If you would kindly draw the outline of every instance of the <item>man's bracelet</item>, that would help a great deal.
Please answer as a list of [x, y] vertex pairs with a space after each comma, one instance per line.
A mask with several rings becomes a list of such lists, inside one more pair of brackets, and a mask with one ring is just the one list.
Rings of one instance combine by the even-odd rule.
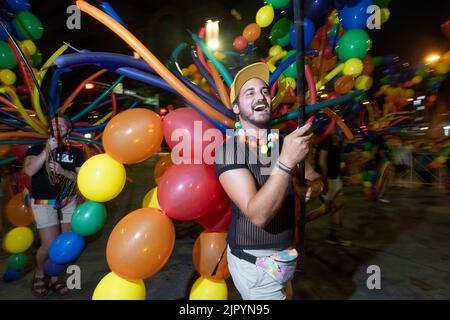
[[293, 169], [282, 163], [281, 161], [277, 160], [276, 166], [281, 170], [289, 174], [290, 175], [294, 174], [293, 173]]

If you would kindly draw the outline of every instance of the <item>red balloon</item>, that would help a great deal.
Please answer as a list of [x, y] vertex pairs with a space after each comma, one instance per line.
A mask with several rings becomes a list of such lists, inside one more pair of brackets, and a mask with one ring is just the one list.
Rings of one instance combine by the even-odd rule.
[[197, 222], [208, 231], [215, 232], [223, 231], [227, 230], [231, 222], [232, 216], [232, 207], [230, 206], [229, 208], [224, 214], [215, 212], [207, 214], [197, 219]]
[[237, 36], [234, 41], [233, 43], [233, 47], [238, 51], [242, 51], [246, 49], [248, 43], [247, 39], [243, 36]]
[[[223, 136], [218, 129], [214, 127], [211, 123], [197, 112], [191, 108], [181, 108], [175, 110], [163, 118], [163, 128], [165, 140], [169, 146], [174, 152], [172, 152], [174, 162], [179, 163], [175, 160], [178, 156], [182, 156], [187, 159], [203, 159], [208, 164], [214, 164], [215, 149], [223, 143]], [[207, 133], [214, 133], [216, 138], [207, 138], [203, 136]], [[203, 151], [208, 158], [203, 158]], [[186, 148], [191, 150], [186, 152]]]
[[215, 174], [214, 166], [202, 164], [174, 164], [165, 172], [160, 181], [157, 195], [160, 206], [165, 213], [173, 219], [185, 221], [196, 219], [204, 215], [213, 213], [217, 215], [223, 215], [230, 206], [230, 201]]
[[31, 145], [11, 145], [11, 151], [14, 156], [17, 157], [18, 161], [22, 162], [29, 148], [31, 148]]
[[450, 38], [450, 18], [448, 18], [441, 26], [442, 31], [444, 35], [448, 38]]

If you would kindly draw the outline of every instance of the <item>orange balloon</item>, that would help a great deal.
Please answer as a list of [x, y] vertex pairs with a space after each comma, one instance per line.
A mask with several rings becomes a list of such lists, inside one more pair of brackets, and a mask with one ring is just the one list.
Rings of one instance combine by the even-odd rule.
[[354, 77], [349, 75], [345, 75], [341, 77], [336, 81], [334, 86], [335, 92], [341, 95], [345, 94], [351, 91], [354, 86], [355, 82]]
[[155, 166], [154, 173], [154, 179], [157, 185], [159, 184], [159, 181], [162, 176], [167, 169], [173, 164], [171, 157], [171, 156], [170, 152], [169, 154], [162, 156], [158, 161]]
[[125, 279], [132, 280], [136, 280], [148, 278], [157, 272], [165, 265], [171, 254], [175, 243], [175, 231], [171, 219], [160, 210], [152, 208], [141, 208], [130, 213], [120, 220], [113, 230], [108, 240], [106, 252], [107, 261], [111, 270], [119, 276]]
[[253, 42], [257, 40], [260, 36], [261, 32], [261, 30], [260, 26], [256, 23], [251, 23], [245, 27], [242, 34], [246, 39], [249, 42]]
[[34, 216], [32, 210], [27, 206], [23, 200], [23, 193], [18, 193], [11, 198], [7, 204], [6, 209], [6, 216], [9, 222], [13, 225], [17, 227], [24, 227], [29, 225], [34, 222]]
[[373, 72], [375, 68], [373, 61], [373, 59], [371, 55], [368, 54], [362, 59], [364, 67], [362, 73], [364, 75], [371, 75]]
[[226, 253], [227, 243], [226, 239], [227, 235], [227, 232], [215, 232], [203, 231], [195, 241], [193, 252], [193, 260], [195, 268], [200, 275], [211, 280], [224, 280], [230, 277], [227, 261], [227, 251]]
[[141, 108], [137, 108], [124, 111], [112, 118], [107, 125], [103, 134], [103, 144], [106, 152], [114, 159], [119, 162], [126, 164], [131, 164], [141, 162], [147, 159], [155, 153], [159, 148], [163, 139], [162, 122], [160, 116], [150, 110]]
[[329, 59], [323, 58], [321, 61], [321, 57], [316, 57], [312, 58], [311, 68], [314, 75], [318, 75], [319, 73], [319, 67], [320, 69], [320, 73], [319, 77], [321, 77], [325, 75], [334, 68], [336, 64], [338, 59], [337, 56], [332, 57], [334, 58]]

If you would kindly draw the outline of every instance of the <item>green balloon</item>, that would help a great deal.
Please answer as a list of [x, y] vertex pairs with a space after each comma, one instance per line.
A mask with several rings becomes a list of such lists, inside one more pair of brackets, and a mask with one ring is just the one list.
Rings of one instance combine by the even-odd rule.
[[31, 56], [32, 63], [33, 67], [39, 67], [42, 63], [43, 58], [42, 54], [38, 49], [35, 54]]
[[373, 145], [371, 142], [365, 142], [364, 144], [363, 142], [363, 147], [364, 151], [370, 151], [372, 149]]
[[289, 42], [289, 34], [292, 22], [288, 19], [286, 18], [282, 18], [276, 22], [273, 26], [270, 32], [270, 38], [273, 44], [277, 44], [277, 40], [279, 39], [287, 36], [288, 40], [288, 44]]
[[265, 1], [269, 4], [271, 4], [274, 9], [280, 9], [286, 6], [290, 1], [291, 0], [269, 0]]
[[384, 77], [380, 79], [380, 84], [385, 85], [390, 85], [394, 83], [387, 77]]
[[375, 56], [377, 57], [373, 57], [373, 64], [375, 67], [381, 65], [383, 61], [383, 57], [381, 56]]
[[73, 215], [71, 221], [71, 225], [72, 229], [77, 235], [82, 236], [90, 236], [96, 233], [103, 227], [106, 220], [106, 210], [105, 206], [101, 203], [90, 201], [88, 201], [78, 206]]
[[22, 253], [18, 253], [20, 254], [14, 254], [10, 256], [7, 260], [7, 269], [9, 270], [20, 271], [24, 269], [28, 261], [28, 256]]
[[43, 27], [39, 19], [33, 14], [28, 11], [24, 11], [16, 14], [13, 20], [13, 25], [18, 35], [24, 39], [33, 40], [38, 40], [42, 37], [43, 33]]
[[366, 55], [369, 50], [371, 46], [371, 40], [367, 32], [361, 29], [352, 29], [345, 32], [342, 36], [338, 42], [337, 47], [337, 52], [340, 59], [345, 61], [349, 59], [354, 58], [362, 59]]
[[0, 41], [0, 68], [3, 69], [10, 69], [14, 68], [17, 64], [17, 61], [13, 52], [13, 51], [7, 42], [3, 41]]
[[450, 145], [449, 147], [445, 147], [441, 153], [442, 156], [446, 157], [450, 157]]
[[361, 171], [361, 177], [363, 181], [370, 181], [370, 177], [368, 172], [366, 171]]
[[421, 68], [420, 68], [416, 70], [415, 75], [420, 76], [423, 78], [427, 77], [429, 73], [428, 69], [425, 67]]
[[279, 38], [276, 40], [276, 44], [281, 45], [279, 46], [284, 47], [290, 44], [290, 37], [289, 33], [283, 37]]
[[366, 92], [363, 93], [354, 98], [354, 101], [357, 102], [362, 102], [368, 99], [367, 98]]
[[[283, 73], [284, 76], [289, 77], [296, 79], [297, 77], [297, 66], [296, 62], [295, 62], [291, 64]], [[288, 52], [285, 57], [282, 61], [283, 61], [290, 57], [291, 55], [296, 54], [296, 50], [295, 49]]]
[[390, 0], [373, 0], [373, 4], [378, 6], [382, 8], [384, 8], [388, 6], [390, 2]]

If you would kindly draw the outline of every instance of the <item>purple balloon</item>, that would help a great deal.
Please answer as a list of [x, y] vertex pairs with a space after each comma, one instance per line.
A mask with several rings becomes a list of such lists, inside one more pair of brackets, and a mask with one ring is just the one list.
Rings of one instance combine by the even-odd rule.
[[51, 276], [59, 276], [65, 272], [67, 266], [64, 264], [59, 264], [54, 262], [49, 259], [45, 261], [44, 267], [44, 271], [46, 275]]

